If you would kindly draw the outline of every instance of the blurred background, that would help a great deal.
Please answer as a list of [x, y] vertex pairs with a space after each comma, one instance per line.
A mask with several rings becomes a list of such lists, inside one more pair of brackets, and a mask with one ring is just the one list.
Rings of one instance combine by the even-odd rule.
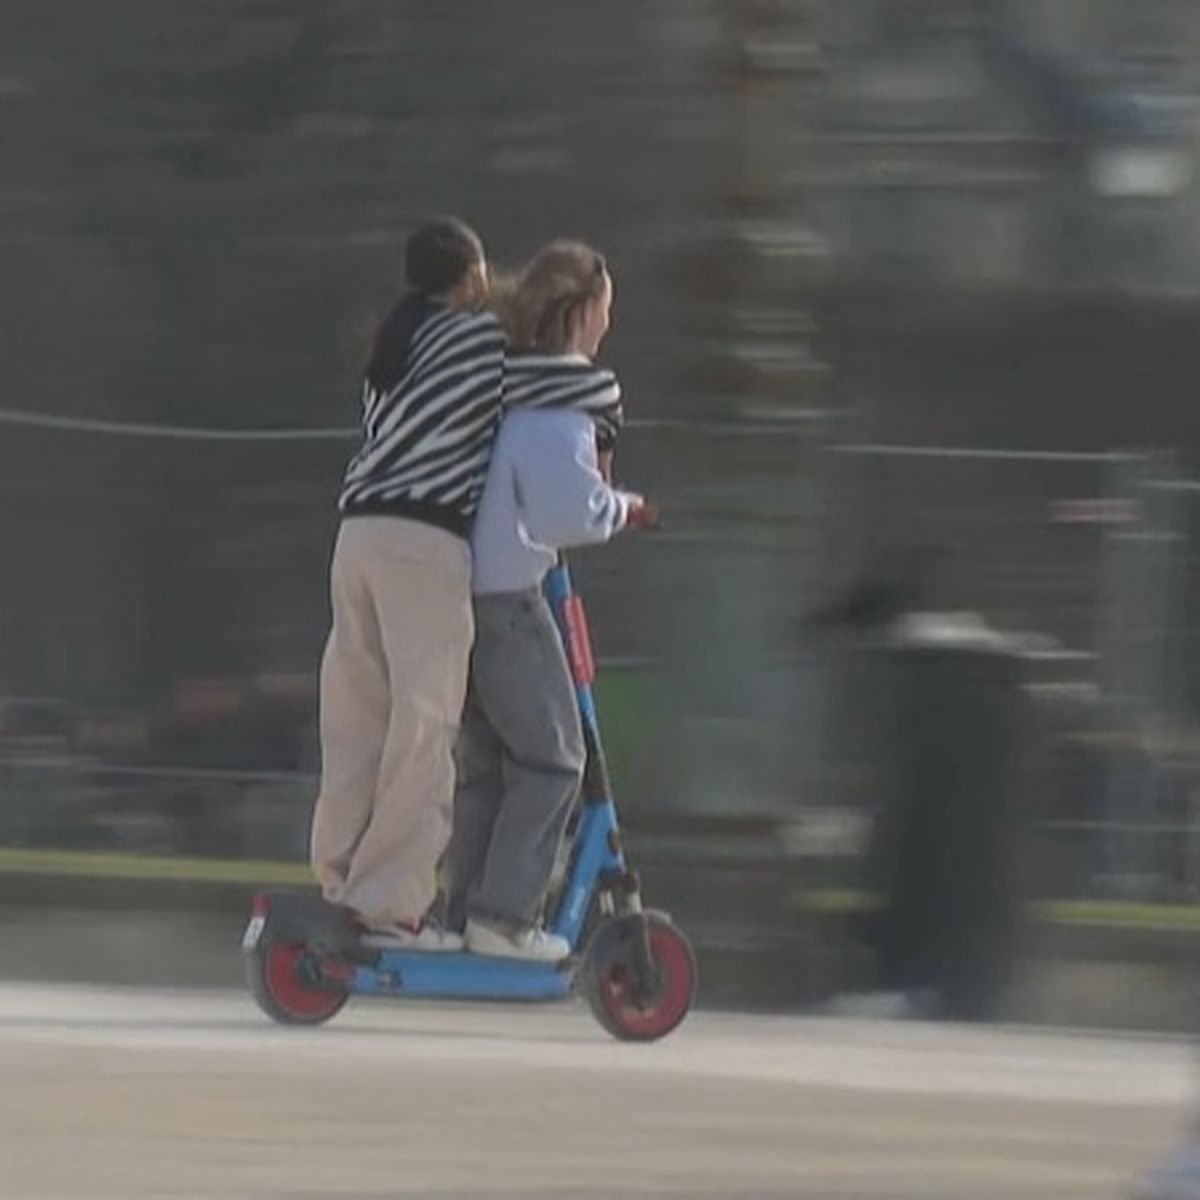
[[[232, 928], [255, 881], [301, 879], [316, 764], [315, 693], [339, 475], [354, 444], [359, 370], [373, 326], [396, 294], [403, 235], [425, 212], [453, 210], [481, 229], [497, 262], [516, 264], [553, 235], [585, 236], [611, 259], [618, 296], [607, 359], [622, 374], [631, 420], [619, 472], [663, 504], [665, 529], [574, 559], [600, 660], [600, 710], [631, 845], [652, 901], [672, 910], [695, 938], [710, 1002], [792, 1006], [863, 992], [932, 996], [948, 1012], [1182, 1028], [1200, 925], [1199, 422], [1191, 412], [1200, 351], [1200, 8], [1191, 0], [647, 0], [462, 6], [361, 0], [53, 1], [0, 9], [0, 894], [11, 931], [82, 910], [123, 930], [153, 912], [165, 946], [189, 920], [198, 939]], [[135, 927], [94, 954], [95, 969], [135, 975], [149, 969]], [[215, 950], [153, 971], [223, 975]], [[13, 970], [41, 970], [33, 939]]]

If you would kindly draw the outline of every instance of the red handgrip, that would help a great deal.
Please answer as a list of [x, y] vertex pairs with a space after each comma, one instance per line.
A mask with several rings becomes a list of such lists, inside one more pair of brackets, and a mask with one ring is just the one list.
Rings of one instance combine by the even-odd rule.
[[566, 632], [566, 648], [573, 680], [577, 686], [591, 685], [595, 677], [595, 668], [586, 616], [581, 597], [572, 595], [565, 598], [562, 603], [563, 626]]

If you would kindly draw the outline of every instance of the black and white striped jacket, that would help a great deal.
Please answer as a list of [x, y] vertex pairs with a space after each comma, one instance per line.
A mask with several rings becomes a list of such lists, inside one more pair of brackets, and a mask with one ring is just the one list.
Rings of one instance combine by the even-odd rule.
[[447, 309], [409, 296], [384, 324], [363, 384], [363, 442], [347, 468], [338, 506], [343, 515], [389, 514], [421, 520], [466, 538], [484, 485], [490, 455], [503, 407], [575, 407], [594, 416], [602, 439], [614, 437], [621, 420], [620, 389], [613, 373], [586, 360], [536, 355], [506, 356], [503, 329], [492, 315]]
[[525, 352], [510, 352], [505, 359], [503, 386], [504, 408], [570, 407], [584, 410], [594, 419], [601, 448], [609, 448], [615, 441], [623, 421], [620, 385], [613, 371], [598, 366], [582, 355], [554, 355]]

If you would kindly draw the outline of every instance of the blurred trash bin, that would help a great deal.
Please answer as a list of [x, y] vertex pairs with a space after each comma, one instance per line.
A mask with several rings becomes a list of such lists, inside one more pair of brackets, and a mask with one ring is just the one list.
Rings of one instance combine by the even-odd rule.
[[989, 1019], [998, 1015], [1013, 970], [1022, 901], [1022, 851], [1035, 756], [1034, 725], [1026, 686], [1029, 666], [1023, 643], [994, 633], [968, 614], [912, 614], [894, 622], [887, 637], [871, 649], [875, 752], [879, 793], [870, 881], [880, 900], [872, 933], [881, 990], [930, 999], [937, 1015], [961, 1019]]

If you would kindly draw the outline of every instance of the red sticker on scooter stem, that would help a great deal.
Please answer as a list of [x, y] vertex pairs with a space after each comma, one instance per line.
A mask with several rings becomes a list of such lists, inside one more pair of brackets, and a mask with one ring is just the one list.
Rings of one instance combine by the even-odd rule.
[[586, 617], [581, 598], [573, 595], [564, 599], [562, 603], [563, 624], [566, 631], [566, 647], [573, 680], [577, 686], [590, 685], [595, 677], [595, 669]]

